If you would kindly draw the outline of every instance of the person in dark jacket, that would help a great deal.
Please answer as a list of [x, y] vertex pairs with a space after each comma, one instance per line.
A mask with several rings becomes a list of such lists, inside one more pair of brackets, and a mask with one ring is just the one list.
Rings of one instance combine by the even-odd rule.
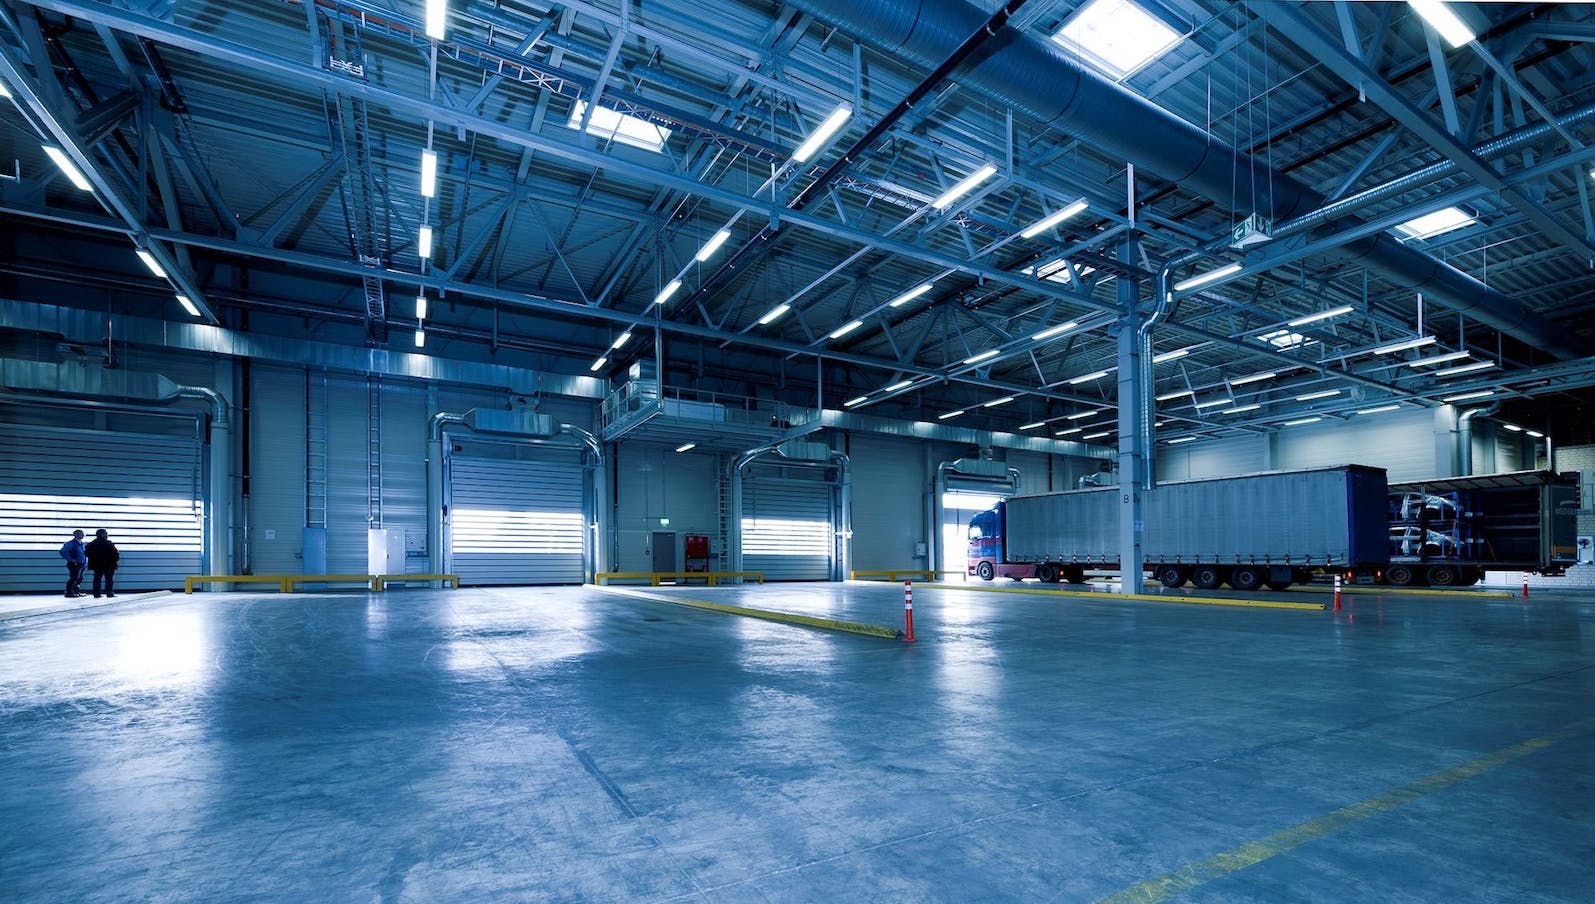
[[106, 597], [115, 597], [113, 583], [115, 570], [118, 566], [120, 555], [115, 545], [108, 538], [108, 532], [104, 528], [96, 530], [96, 539], [88, 543], [85, 548], [88, 568], [93, 572], [93, 596], [98, 599], [101, 595], [102, 581]]
[[87, 559], [83, 538], [84, 534], [82, 530], [75, 530], [73, 536], [60, 549], [60, 556], [67, 561], [68, 577], [65, 587], [65, 596], [70, 598], [82, 596], [80, 586]]

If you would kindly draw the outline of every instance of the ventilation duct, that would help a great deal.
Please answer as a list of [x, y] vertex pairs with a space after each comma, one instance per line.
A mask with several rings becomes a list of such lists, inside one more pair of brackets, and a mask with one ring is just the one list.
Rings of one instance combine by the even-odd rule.
[[[1094, 72], [1051, 43], [1009, 27], [981, 46], [956, 81], [1038, 121], [1234, 210], [1233, 199], [1246, 198], [1262, 215], [1276, 221], [1304, 215], [1323, 205], [1324, 197], [1287, 175], [1276, 172], [1196, 126]], [[1561, 358], [1583, 357], [1584, 351], [1548, 320], [1450, 266], [1382, 232], [1324, 252], [1348, 258], [1391, 281]], [[844, 30], [875, 49], [928, 69], [938, 65], [987, 20], [987, 14], [961, 0], [881, 0], [867, 4], [849, 0], [791, 0], [792, 6]], [[1363, 222], [1349, 216], [1324, 224], [1336, 232]]]

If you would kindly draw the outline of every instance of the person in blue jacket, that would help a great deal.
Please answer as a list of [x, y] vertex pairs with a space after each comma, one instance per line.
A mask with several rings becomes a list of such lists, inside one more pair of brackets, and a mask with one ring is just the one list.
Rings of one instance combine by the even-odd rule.
[[65, 596], [69, 598], [81, 597], [80, 585], [87, 562], [86, 548], [83, 539], [85, 533], [81, 530], [75, 530], [73, 536], [60, 549], [60, 556], [67, 561], [68, 577], [65, 588]]

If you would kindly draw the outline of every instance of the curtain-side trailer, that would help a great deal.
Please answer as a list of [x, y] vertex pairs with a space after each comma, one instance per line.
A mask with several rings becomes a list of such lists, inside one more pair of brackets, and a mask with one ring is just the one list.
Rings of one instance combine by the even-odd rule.
[[[1386, 473], [1382, 469], [1357, 465], [1161, 483], [1143, 497], [1142, 551], [1146, 569], [1165, 586], [1178, 587], [1189, 581], [1206, 590], [1225, 584], [1244, 591], [1266, 585], [1277, 590], [1325, 571], [1373, 579], [1389, 562]], [[1035, 577], [1046, 583], [1083, 581], [1086, 570], [1119, 570], [1118, 526], [1122, 487], [1108, 487], [1012, 497], [970, 521], [968, 573], [982, 579]]]
[[1394, 585], [1465, 586], [1475, 584], [1492, 570], [1559, 575], [1576, 562], [1577, 512], [1580, 504], [1577, 474], [1560, 475], [1550, 471], [1522, 471], [1509, 473], [1433, 479], [1390, 484], [1388, 497], [1390, 564], [1384, 579]]

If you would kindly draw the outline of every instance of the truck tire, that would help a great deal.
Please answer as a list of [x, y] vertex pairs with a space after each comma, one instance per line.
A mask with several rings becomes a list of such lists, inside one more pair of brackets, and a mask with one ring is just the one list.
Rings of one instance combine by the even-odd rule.
[[1057, 584], [1060, 580], [1060, 570], [1058, 566], [1050, 563], [1045, 563], [1038, 566], [1036, 570], [1036, 576], [1040, 582], [1050, 584]]
[[1484, 573], [1481, 569], [1475, 568], [1464, 568], [1462, 572], [1460, 586], [1474, 586], [1483, 579]]
[[1411, 566], [1403, 564], [1392, 564], [1385, 573], [1385, 579], [1387, 583], [1396, 586], [1409, 586], [1413, 584], [1415, 579], [1415, 574]]
[[1292, 585], [1293, 581], [1283, 580], [1278, 581], [1267, 581], [1266, 586], [1273, 591], [1285, 591]]
[[1183, 586], [1188, 579], [1184, 569], [1177, 565], [1159, 565], [1154, 572], [1155, 578], [1166, 588], [1175, 589]]
[[1448, 564], [1439, 564], [1429, 567], [1427, 574], [1427, 581], [1431, 586], [1440, 587], [1451, 587], [1458, 583], [1458, 570], [1455, 566]]
[[1076, 564], [1063, 566], [1062, 573], [1063, 579], [1070, 584], [1085, 584], [1085, 571], [1084, 566]]
[[1264, 576], [1262, 570], [1256, 566], [1243, 564], [1235, 567], [1229, 576], [1229, 584], [1234, 589], [1248, 592], [1257, 590], [1262, 586]]
[[983, 561], [978, 564], [976, 572], [977, 576], [982, 580], [988, 582], [993, 580], [995, 575], [994, 569], [991, 562]]
[[1207, 590], [1217, 589], [1224, 581], [1225, 575], [1219, 568], [1209, 565], [1199, 565], [1194, 567], [1191, 573], [1191, 581], [1197, 588]]

